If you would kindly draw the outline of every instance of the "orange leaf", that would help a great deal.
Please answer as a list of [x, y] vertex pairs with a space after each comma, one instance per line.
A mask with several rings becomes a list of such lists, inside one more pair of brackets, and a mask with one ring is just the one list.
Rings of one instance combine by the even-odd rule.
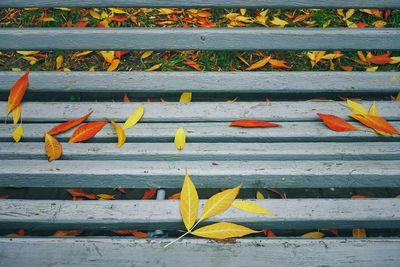
[[317, 113], [317, 114], [326, 125], [329, 128], [334, 131], [342, 132], [345, 131], [353, 131], [358, 130], [358, 129], [343, 119], [334, 115]]
[[61, 230], [57, 231], [52, 235], [57, 237], [72, 236], [78, 236], [83, 232], [80, 230]]
[[278, 127], [282, 125], [278, 124], [264, 121], [252, 120], [239, 120], [234, 122], [233, 122], [228, 126], [241, 127], [251, 128], [256, 127]]
[[388, 121], [381, 117], [369, 115], [355, 114], [351, 114], [350, 116], [368, 127], [369, 127], [379, 132], [379, 131], [382, 132], [390, 134], [399, 134], [398, 130], [391, 125]]
[[136, 237], [140, 237], [143, 238], [148, 236], [148, 233], [139, 231], [137, 230], [113, 230], [112, 232], [119, 235], [132, 235]]
[[85, 27], [89, 24], [89, 21], [81, 21], [77, 23], [73, 26], [76, 27], [82, 28]]
[[123, 102], [127, 103], [131, 102], [126, 92], [123, 97]]
[[201, 71], [202, 70], [201, 66], [197, 63], [191, 60], [187, 60], [189, 61], [185, 61], [184, 64], [193, 68], [197, 70], [197, 71]]
[[45, 134], [45, 150], [48, 157], [48, 160], [51, 161], [59, 159], [62, 155], [62, 146], [58, 140], [52, 136], [48, 134]]
[[121, 15], [118, 15], [114, 16], [110, 17], [110, 18], [112, 21], [123, 22], [127, 20], [128, 18], [127, 16]]
[[157, 191], [157, 189], [155, 188], [148, 188], [150, 189], [146, 190], [144, 194], [142, 199], [144, 200], [148, 200], [152, 198], [153, 198]]
[[88, 199], [92, 199], [93, 200], [97, 198], [95, 194], [87, 192], [80, 188], [70, 188], [65, 190], [73, 197], [83, 197]]
[[269, 57], [266, 57], [259, 61], [253, 64], [247, 68], [245, 69], [249, 71], [252, 70], [257, 69], [263, 67], [270, 61], [271, 57], [272, 56], [267, 56]]
[[85, 141], [95, 136], [107, 123], [106, 121], [98, 121], [96, 122], [90, 122], [82, 125], [78, 127], [72, 135], [68, 143], [75, 143]]
[[113, 59], [110, 65], [107, 69], [108, 72], [111, 72], [117, 69], [120, 63], [120, 60], [118, 59]]
[[8, 107], [7, 116], [9, 115], [11, 111], [20, 105], [23, 97], [28, 86], [29, 81], [28, 78], [29, 74], [29, 70], [27, 70], [24, 75], [19, 78], [13, 86], [10, 91], [10, 93], [8, 99]]
[[274, 232], [271, 230], [265, 229], [261, 231], [263, 232], [265, 236], [272, 238], [275, 238], [276, 236]]
[[181, 195], [181, 192], [177, 192], [179, 193], [176, 193], [168, 197], [168, 200], [179, 200]]
[[97, 196], [99, 200], [115, 200], [115, 196], [114, 195], [104, 194], [98, 194], [95, 196]]
[[281, 68], [288, 69], [290, 68], [286, 63], [284, 60], [280, 60], [270, 59], [268, 63], [273, 67], [276, 68]]
[[352, 236], [355, 238], [365, 238], [367, 237], [366, 230], [361, 228], [356, 228], [352, 229]]
[[388, 56], [391, 54], [387, 53], [381, 55], [368, 57], [367, 60], [372, 63], [375, 64], [379, 65], [383, 65], [387, 64], [391, 62], [391, 58]]
[[93, 111], [91, 111], [82, 117], [77, 119], [68, 121], [60, 124], [54, 127], [46, 133], [53, 136], [64, 132], [80, 124], [84, 121], [91, 115]]

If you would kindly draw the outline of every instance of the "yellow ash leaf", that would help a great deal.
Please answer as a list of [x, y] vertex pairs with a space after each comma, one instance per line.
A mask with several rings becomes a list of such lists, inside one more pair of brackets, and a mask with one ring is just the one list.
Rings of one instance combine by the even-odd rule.
[[161, 8], [159, 9], [158, 10], [160, 15], [170, 15], [174, 13], [174, 10], [169, 8]]
[[71, 9], [70, 8], [60, 7], [59, 8], [55, 8], [55, 9], [65, 11], [71, 11]]
[[221, 222], [202, 227], [195, 230], [190, 233], [193, 235], [206, 238], [219, 239], [224, 239], [229, 238], [240, 237], [251, 234], [260, 232], [244, 226], [232, 223], [226, 222]]
[[15, 128], [14, 132], [13, 130], [12, 136], [15, 142], [18, 143], [20, 141], [24, 134], [24, 129], [23, 131], [22, 122], [17, 128]]
[[95, 66], [91, 66], [93, 67], [90, 67], [88, 71], [91, 72], [95, 72]]
[[160, 68], [162, 64], [158, 64], [154, 65], [146, 70], [147, 71], [152, 71], [156, 70]]
[[322, 238], [326, 235], [324, 233], [318, 232], [310, 232], [305, 234], [304, 234], [300, 237], [309, 238], [314, 238], [319, 239], [317, 238]]
[[264, 195], [260, 192], [258, 190], [256, 194], [256, 199], [265, 199]]
[[289, 24], [288, 22], [277, 17], [273, 17], [273, 20], [269, 21], [273, 24], [283, 28], [284, 26], [285, 28], [285, 25]]
[[111, 72], [117, 69], [120, 63], [120, 60], [118, 59], [113, 59], [111, 63], [107, 70], [109, 72]]
[[186, 170], [184, 181], [180, 195], [180, 212], [187, 231], [190, 231], [194, 224], [197, 218], [198, 214], [199, 204], [199, 200], [197, 191]]
[[101, 56], [102, 55], [106, 62], [111, 63], [112, 63], [115, 55], [115, 51], [100, 51]]
[[111, 120], [111, 124], [114, 126], [118, 139], [117, 147], [122, 147], [126, 140], [126, 137], [124, 129], [119, 124], [114, 121]]
[[241, 15], [244, 16], [246, 14], [247, 10], [243, 8], [241, 8], [240, 11]]
[[390, 60], [389, 64], [395, 64], [400, 63], [400, 56], [396, 57], [390, 57], [391, 61]]
[[16, 51], [16, 53], [26, 56], [35, 55], [33, 54], [37, 54], [41, 51]]
[[364, 62], [368, 62], [368, 61], [363, 52], [361, 51], [357, 51], [357, 53], [360, 59]]
[[36, 63], [40, 60], [36, 58], [31, 56], [24, 56], [21, 58], [27, 61], [30, 61], [28, 62], [32, 65], [36, 64]]
[[52, 17], [43, 17], [45, 18], [41, 18], [40, 21], [45, 22], [53, 22], [56, 20]]
[[349, 99], [347, 99], [347, 107], [355, 114], [369, 115], [368, 114], [368, 110], [367, 110], [360, 104]]
[[344, 14], [344, 10], [342, 9], [337, 9], [337, 14], [340, 16], [344, 17], [345, 15]]
[[50, 135], [46, 133], [45, 136], [45, 150], [48, 157], [48, 160], [51, 161], [59, 159], [62, 155], [62, 146], [57, 139]]
[[152, 55], [154, 51], [146, 51], [141, 55], [141, 59], [145, 59]]
[[127, 12], [121, 9], [117, 8], [107, 8], [114, 13], [119, 14], [129, 14]]
[[365, 238], [367, 237], [366, 230], [361, 228], [356, 228], [352, 229], [352, 236], [355, 238]]
[[192, 97], [192, 93], [190, 92], [183, 92], [180, 97], [180, 102], [183, 103], [191, 102]]
[[90, 15], [94, 18], [98, 20], [102, 19], [101, 18], [100, 14], [94, 10], [92, 8], [89, 12]]
[[380, 117], [380, 114], [377, 108], [376, 103], [375, 101], [374, 101], [370, 108], [368, 112], [368, 115], [376, 116]]
[[62, 55], [59, 55], [56, 59], [56, 70], [60, 70], [62, 66], [64, 60]]
[[370, 67], [366, 68], [366, 71], [369, 72], [374, 72], [378, 70], [378, 66], [373, 66], [375, 67]]
[[132, 127], [139, 122], [142, 117], [144, 114], [144, 105], [140, 104], [135, 110], [128, 118], [125, 122], [122, 128], [126, 130]]
[[270, 61], [271, 57], [272, 56], [267, 56], [269, 57], [266, 57], [259, 61], [253, 64], [247, 68], [245, 69], [249, 71], [252, 70], [257, 69], [263, 67]]
[[85, 56], [93, 52], [94, 51], [84, 51], [82, 52], [78, 52], [73, 54], [72, 57], [73, 58], [77, 58]]
[[115, 195], [103, 194], [99, 194], [95, 195], [98, 197], [98, 200], [115, 200]]
[[323, 28], [327, 28], [331, 23], [332, 20], [330, 19], [331, 20], [327, 20], [327, 21], [323, 23]]
[[349, 19], [352, 15], [353, 17], [354, 12], [355, 14], [355, 9], [350, 9], [346, 11], [345, 15], [345, 19]]
[[174, 143], [176, 147], [178, 150], [182, 150], [185, 146], [186, 142], [186, 137], [185, 130], [182, 128], [178, 128], [175, 134]]
[[323, 56], [322, 55], [321, 59], [328, 60], [332, 60], [343, 56], [343, 54], [327, 54]]
[[19, 106], [18, 106], [14, 109], [12, 110], [13, 124], [14, 125], [15, 125], [19, 122], [21, 113], [22, 112], [22, 108], [20, 104]]
[[232, 206], [238, 209], [251, 213], [268, 215], [272, 215], [273, 213], [264, 207], [260, 205], [255, 202], [241, 200], [237, 200], [232, 203]]
[[63, 70], [65, 72], [70, 72], [72, 71], [68, 68], [64, 67]]
[[232, 204], [236, 197], [239, 192], [241, 185], [238, 186], [234, 188], [225, 190], [222, 192], [216, 194], [209, 199], [208, 200], [205, 205], [200, 218], [199, 221], [202, 221], [206, 219], [219, 214], [227, 210]]

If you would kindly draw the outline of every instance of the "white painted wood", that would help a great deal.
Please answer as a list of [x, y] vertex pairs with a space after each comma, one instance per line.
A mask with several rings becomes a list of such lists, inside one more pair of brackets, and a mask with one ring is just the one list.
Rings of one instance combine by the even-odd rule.
[[174, 244], [166, 249], [162, 248], [173, 239], [97, 238], [85, 237], [77, 238], [0, 238], [0, 265], [5, 266], [29, 266], [33, 267], [52, 266], [167, 266], [208, 266], [212, 267], [239, 266], [252, 266], [256, 267], [273, 266], [324, 266], [353, 267], [376, 266], [397, 267], [400, 260], [400, 238], [382, 238], [360, 239], [339, 238], [315, 239], [285, 238], [272, 239], [264, 238], [255, 238], [237, 239], [233, 244], [223, 243], [202, 239], [185, 239]]
[[101, 187], [116, 188], [120, 187], [133, 188], [181, 188], [185, 168], [189, 169], [192, 178], [198, 188], [210, 188], [233, 187], [243, 182], [243, 188], [260, 188], [264, 187], [281, 188], [300, 188], [363, 187], [400, 187], [400, 161], [396, 160], [346, 161], [223, 161], [134, 161], [68, 160], [54, 161], [49, 164], [46, 160], [0, 160], [0, 186], [33, 187]]
[[[346, 107], [342, 106], [343, 102], [320, 102], [298, 101], [289, 102], [281, 101], [271, 102], [193, 102], [189, 103], [169, 102], [164, 103], [148, 102], [144, 103], [145, 112], [141, 122], [211, 122], [223, 121], [228, 122], [244, 119], [248, 119], [274, 121], [321, 121], [317, 114], [318, 113], [334, 114], [341, 117], [346, 118], [350, 111]], [[88, 120], [103, 120], [107, 118], [113, 119], [117, 121], [125, 121], [128, 117], [135, 109], [139, 103], [94, 102], [26, 102], [22, 104], [24, 122], [57, 122], [66, 120], [75, 119], [84, 115], [89, 111], [93, 111], [93, 113]], [[381, 115], [388, 120], [400, 120], [400, 102], [394, 101], [376, 101], [377, 105]], [[0, 115], [0, 120], [4, 121], [5, 116], [7, 109], [7, 102], [4, 101], [0, 103], [0, 110], [4, 110]], [[364, 101], [364, 106], [368, 108], [373, 103], [370, 101]]]
[[362, 29], [340, 28], [328, 28], [324, 29], [318, 28], [266, 28], [262, 27], [240, 28], [95, 28], [0, 28], [0, 49], [7, 50], [104, 50], [326, 50], [330, 49], [343, 50], [390, 50], [399, 48], [400, 38], [400, 28], [366, 28]]
[[[102, 201], [42, 200], [1, 200], [0, 205], [0, 227], [11, 229], [17, 229], [22, 228], [38, 230], [53, 229], [133, 229], [152, 230], [156, 229], [169, 230], [180, 230], [184, 229], [179, 209], [179, 201], [175, 200], [124, 200]], [[206, 221], [208, 223], [223, 221], [238, 223], [257, 229], [293, 229], [336, 228], [341, 229], [362, 228], [379, 229], [400, 227], [400, 201], [396, 199], [269, 199], [255, 201], [273, 212], [274, 216], [254, 214], [242, 211], [232, 207], [227, 211]], [[201, 200], [199, 214], [204, 206], [206, 200]]]
[[[194, 93], [226, 93], [228, 89], [230, 93], [309, 93], [326, 92], [348, 93], [352, 92], [359, 93], [378, 92], [382, 94], [397, 92], [400, 86], [400, 72], [394, 72], [67, 72], [42, 71], [38, 72], [31, 72], [29, 76], [29, 92], [52, 92], [56, 93], [69, 92], [118, 92], [171, 93], [179, 93], [184, 90], [188, 90]], [[17, 79], [21, 76], [20, 72], [0, 72], [0, 91], [8, 92]]]
[[[170, 143], [127, 143], [121, 148], [117, 148], [116, 143], [84, 143], [74, 144], [62, 143], [63, 149], [63, 154], [62, 159], [67, 160], [108, 160], [163, 161], [224, 160], [372, 160], [376, 159], [385, 160], [400, 160], [400, 143], [384, 142], [313, 143], [188, 143], [183, 150], [178, 152], [174, 144]], [[0, 159], [48, 159], [44, 152], [43, 143], [39, 143], [21, 143], [17, 145], [14, 143], [2, 143], [0, 147]]]

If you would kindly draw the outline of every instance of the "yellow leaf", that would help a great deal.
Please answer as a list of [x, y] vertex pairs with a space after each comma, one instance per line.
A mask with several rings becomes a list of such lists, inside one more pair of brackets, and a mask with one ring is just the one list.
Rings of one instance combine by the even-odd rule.
[[114, 13], [119, 14], [129, 14], [127, 12], [121, 9], [115, 8], [107, 8]]
[[347, 99], [347, 105], [350, 110], [355, 114], [368, 115], [368, 111], [360, 104], [349, 99]]
[[345, 19], [349, 19], [352, 15], [353, 17], [354, 12], [355, 14], [355, 9], [351, 9], [347, 10], [347, 11], [345, 15]]
[[396, 57], [390, 57], [391, 61], [390, 60], [389, 64], [395, 64], [400, 63], [400, 56]]
[[41, 51], [16, 51], [17, 53], [25, 56], [29, 56], [32, 55], [37, 54]]
[[377, 20], [379, 21], [376, 21], [372, 23], [375, 28], [383, 28], [385, 27], [387, 23], [386, 22], [382, 20]]
[[45, 22], [53, 22], [56, 20], [54, 18], [50, 17], [43, 17], [45, 18], [41, 18], [40, 21]]
[[374, 67], [370, 67], [366, 68], [366, 71], [369, 72], [374, 72], [378, 70], [378, 66], [372, 66]]
[[152, 55], [154, 51], [146, 51], [141, 55], [141, 59], [145, 59]]
[[307, 233], [301, 236], [301, 237], [310, 238], [321, 238], [325, 236], [326, 235], [320, 232], [310, 232], [308, 233]]
[[72, 57], [73, 58], [77, 58], [85, 56], [93, 52], [94, 51], [84, 51], [82, 52], [78, 52], [73, 54]]
[[18, 106], [12, 110], [13, 121], [13, 125], [16, 125], [19, 121], [22, 109], [20, 104], [19, 106]]
[[192, 232], [190, 233], [196, 236], [208, 238], [219, 239], [223, 239], [237, 237], [241, 237], [249, 234], [262, 232], [261, 231], [257, 231], [237, 224], [226, 222], [221, 222], [217, 223], [206, 226], [199, 228]]
[[89, 11], [89, 12], [92, 17], [99, 20], [101, 19], [101, 17], [99, 13], [92, 9]]
[[104, 194], [98, 194], [96, 195], [98, 198], [98, 200], [115, 200], [115, 196], [114, 195]]
[[22, 125], [22, 123], [13, 131], [12, 136], [15, 142], [18, 143], [23, 136], [24, 135], [24, 131]]
[[368, 115], [376, 116], [380, 117], [380, 115], [376, 105], [375, 101], [374, 101], [370, 108], [368, 112]]
[[136, 124], [137, 124], [144, 114], [144, 107], [141, 103], [135, 110], [128, 118], [125, 122], [123, 126], [123, 129], [128, 129], [132, 127]]
[[199, 200], [197, 191], [188, 174], [186, 169], [185, 177], [180, 196], [180, 212], [184, 223], [187, 230], [190, 231], [194, 224], [197, 218], [198, 214], [199, 204]]
[[330, 19], [331, 20], [326, 20], [328, 21], [324, 22], [323, 27], [324, 28], [328, 27], [331, 23], [332, 20]]
[[185, 130], [182, 128], [178, 128], [175, 134], [174, 142], [176, 147], [178, 150], [182, 150], [185, 146], [186, 142], [186, 137]]
[[122, 146], [125, 142], [126, 141], [126, 137], [124, 129], [117, 123], [111, 120], [111, 124], [114, 126], [118, 139], [117, 147], [122, 147]]
[[115, 51], [100, 51], [101, 56], [102, 55], [106, 62], [111, 63], [112, 63], [115, 55]]
[[352, 229], [352, 236], [355, 238], [365, 238], [367, 237], [366, 230], [361, 228], [356, 228]]
[[32, 65], [36, 64], [36, 63], [40, 60], [36, 58], [31, 56], [24, 56], [21, 58], [27, 61], [30, 61], [28, 62]]
[[323, 56], [322, 55], [321, 59], [330, 60], [338, 58], [343, 56], [343, 54], [327, 54]]
[[251, 65], [250, 67], [246, 68], [247, 71], [252, 70], [260, 68], [264, 66], [270, 61], [271, 57], [272, 56], [267, 56], [269, 57], [266, 57], [259, 61]]
[[46, 133], [45, 136], [45, 150], [48, 157], [48, 160], [51, 161], [56, 160], [60, 158], [62, 154], [62, 146], [57, 139], [50, 135]]
[[19, 72], [22, 70], [19, 68], [12, 68], [11, 70], [14, 72]]
[[192, 93], [190, 92], [183, 92], [180, 97], [180, 102], [183, 103], [191, 102], [192, 97]]
[[277, 17], [273, 17], [273, 20], [271, 20], [271, 23], [278, 26], [283, 28], [284, 27], [288, 24], [288, 22]]
[[240, 11], [241, 15], [244, 16], [246, 14], [247, 10], [243, 8], [241, 8]]
[[209, 199], [208, 200], [205, 205], [201, 216], [199, 220], [200, 221], [202, 221], [206, 219], [219, 214], [223, 212], [229, 208], [232, 204], [236, 197], [239, 192], [241, 185], [238, 186], [234, 188], [225, 190], [222, 192], [216, 194]]
[[111, 63], [107, 70], [109, 72], [111, 72], [118, 68], [119, 64], [120, 64], [120, 60], [118, 59], [113, 59]]
[[260, 192], [258, 190], [256, 194], [256, 199], [265, 199], [264, 195]]
[[60, 55], [56, 58], [56, 70], [57, 70], [61, 69], [63, 62], [63, 57], [64, 56]]
[[232, 206], [238, 209], [251, 213], [268, 215], [272, 215], [273, 213], [267, 209], [260, 205], [255, 202], [246, 201], [242, 200], [237, 200], [232, 203]]
[[156, 70], [160, 68], [162, 64], [158, 64], [154, 65], [145, 71], [152, 71]]

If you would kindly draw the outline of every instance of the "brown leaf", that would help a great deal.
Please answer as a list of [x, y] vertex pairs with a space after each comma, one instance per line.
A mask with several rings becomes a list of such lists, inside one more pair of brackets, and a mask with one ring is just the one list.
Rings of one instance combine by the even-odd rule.
[[75, 143], [85, 141], [95, 136], [107, 123], [106, 121], [99, 121], [95, 122], [91, 122], [84, 124], [77, 128], [73, 134], [68, 142], [69, 143]]
[[60, 124], [54, 127], [46, 133], [53, 136], [64, 132], [80, 124], [84, 121], [91, 115], [93, 111], [90, 112], [80, 118], [68, 121]]

